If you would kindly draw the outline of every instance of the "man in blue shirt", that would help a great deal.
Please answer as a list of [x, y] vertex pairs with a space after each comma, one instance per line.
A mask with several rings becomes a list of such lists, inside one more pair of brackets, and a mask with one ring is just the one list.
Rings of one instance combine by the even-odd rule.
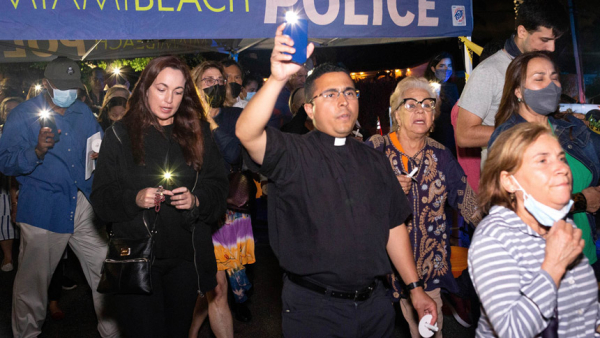
[[[38, 96], [21, 104], [12, 111], [6, 122], [0, 142], [0, 170], [4, 175], [16, 177], [20, 190], [16, 220], [21, 230], [21, 245], [19, 259], [19, 267], [14, 283], [12, 309], [12, 325], [14, 337], [34, 337], [39, 335], [46, 315], [47, 291], [53, 273], [68, 243], [78, 257], [87, 280], [92, 290], [94, 304], [99, 323], [98, 330], [103, 337], [113, 337], [119, 335], [115, 323], [103, 316], [103, 295], [96, 292], [102, 266], [107, 250], [107, 239], [104, 231], [95, 226], [93, 210], [88, 200], [92, 185], [92, 178], [85, 180], [86, 144], [89, 137], [102, 130], [88, 107], [77, 99], [77, 89], [82, 87], [80, 71], [76, 63], [60, 56], [46, 66], [43, 83], [45, 90]], [[54, 120], [56, 128], [41, 127], [41, 123]]]

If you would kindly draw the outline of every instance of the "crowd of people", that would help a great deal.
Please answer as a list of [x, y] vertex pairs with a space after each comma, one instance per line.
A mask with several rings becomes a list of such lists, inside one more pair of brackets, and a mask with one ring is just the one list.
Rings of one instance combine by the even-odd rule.
[[[9, 77], [0, 82], [0, 197], [2, 272], [16, 271], [12, 300], [13, 337], [38, 337], [48, 310], [56, 321], [65, 316], [57, 304], [64, 278], [61, 265], [68, 245], [77, 257], [91, 291], [101, 337], [196, 337], [207, 316], [215, 337], [234, 337], [233, 320], [252, 321], [249, 303], [253, 279], [247, 267], [256, 262], [252, 221], [256, 179], [268, 201], [269, 243], [283, 270], [282, 329], [284, 337], [393, 337], [397, 307], [408, 323], [411, 337], [421, 337], [424, 316], [434, 337], [443, 337], [443, 307], [449, 304], [462, 326], [475, 325], [477, 337], [600, 337], [596, 212], [600, 207], [600, 137], [574, 115], [558, 112], [562, 84], [552, 56], [555, 41], [568, 29], [563, 8], [555, 1], [527, 0], [519, 6], [514, 34], [477, 66], [461, 94], [453, 81], [453, 56], [443, 52], [430, 60], [424, 77], [399, 78], [389, 98], [392, 126], [389, 134], [364, 137], [357, 121], [361, 94], [346, 68], [326, 63], [311, 68], [290, 61], [297, 47], [281, 25], [276, 30], [268, 80], [250, 73], [234, 60], [204, 61], [192, 69], [178, 56], [152, 58], [133, 87], [116, 83], [106, 90], [106, 73], [98, 67], [92, 71], [86, 88], [78, 64], [62, 56], [47, 64], [41, 89], [32, 88], [26, 100]], [[460, 222], [468, 234], [468, 267], [456, 279], [451, 265], [451, 232]], [[150, 258], [137, 258], [134, 245], [115, 247], [116, 242], [150, 243]], [[119, 262], [119, 286], [105, 284]], [[12, 254], [16, 239], [20, 241], [18, 263]], [[102, 139], [99, 149], [91, 145], [98, 134]], [[129, 263], [140, 264], [132, 278]], [[306, 54], [310, 57], [315, 47], [309, 43]], [[141, 280], [151, 289], [137, 287]]]

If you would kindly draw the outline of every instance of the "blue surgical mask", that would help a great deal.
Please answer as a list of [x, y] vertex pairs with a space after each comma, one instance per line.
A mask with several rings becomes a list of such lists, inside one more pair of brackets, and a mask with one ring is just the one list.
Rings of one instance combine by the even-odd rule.
[[60, 90], [53, 87], [53, 95], [52, 99], [53, 103], [62, 108], [66, 108], [72, 105], [76, 101], [77, 97], [77, 89]]
[[569, 212], [574, 202], [572, 199], [562, 209], [558, 210], [548, 206], [536, 200], [529, 194], [523, 189], [514, 176], [512, 176], [519, 187], [518, 191], [519, 190], [523, 192], [524, 206], [527, 211], [541, 224], [545, 226], [549, 227], [553, 226], [555, 222], [564, 219]]
[[256, 93], [257, 92], [247, 92], [245, 100], [249, 101]]

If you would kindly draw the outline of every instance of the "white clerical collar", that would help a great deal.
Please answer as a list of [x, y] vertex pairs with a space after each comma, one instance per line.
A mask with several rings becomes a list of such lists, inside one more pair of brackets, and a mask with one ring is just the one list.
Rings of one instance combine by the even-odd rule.
[[334, 143], [335, 146], [344, 146], [346, 142], [346, 138], [337, 138], [336, 136]]

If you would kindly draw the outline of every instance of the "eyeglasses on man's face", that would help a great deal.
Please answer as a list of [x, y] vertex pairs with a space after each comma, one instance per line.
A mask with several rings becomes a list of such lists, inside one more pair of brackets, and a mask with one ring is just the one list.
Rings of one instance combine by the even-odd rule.
[[208, 86], [212, 86], [216, 84], [217, 83], [220, 85], [224, 85], [227, 81], [227, 80], [221, 77], [217, 79], [218, 78], [209, 77], [207, 77], [200, 80], [205, 83]]
[[352, 88], [350, 88], [342, 91], [334, 89], [330, 89], [323, 92], [313, 97], [310, 102], [311, 104], [317, 98], [322, 97], [324, 101], [328, 102], [329, 101], [336, 101], [342, 93], [346, 99], [350, 101], [351, 100], [357, 100], [360, 95], [360, 91]]
[[419, 104], [424, 110], [428, 111], [432, 111], [436, 106], [436, 99], [434, 98], [426, 98], [421, 101], [417, 101], [416, 99], [412, 98], [406, 98], [401, 101], [400, 106], [401, 107], [402, 106], [409, 111], [414, 111], [418, 108]]

